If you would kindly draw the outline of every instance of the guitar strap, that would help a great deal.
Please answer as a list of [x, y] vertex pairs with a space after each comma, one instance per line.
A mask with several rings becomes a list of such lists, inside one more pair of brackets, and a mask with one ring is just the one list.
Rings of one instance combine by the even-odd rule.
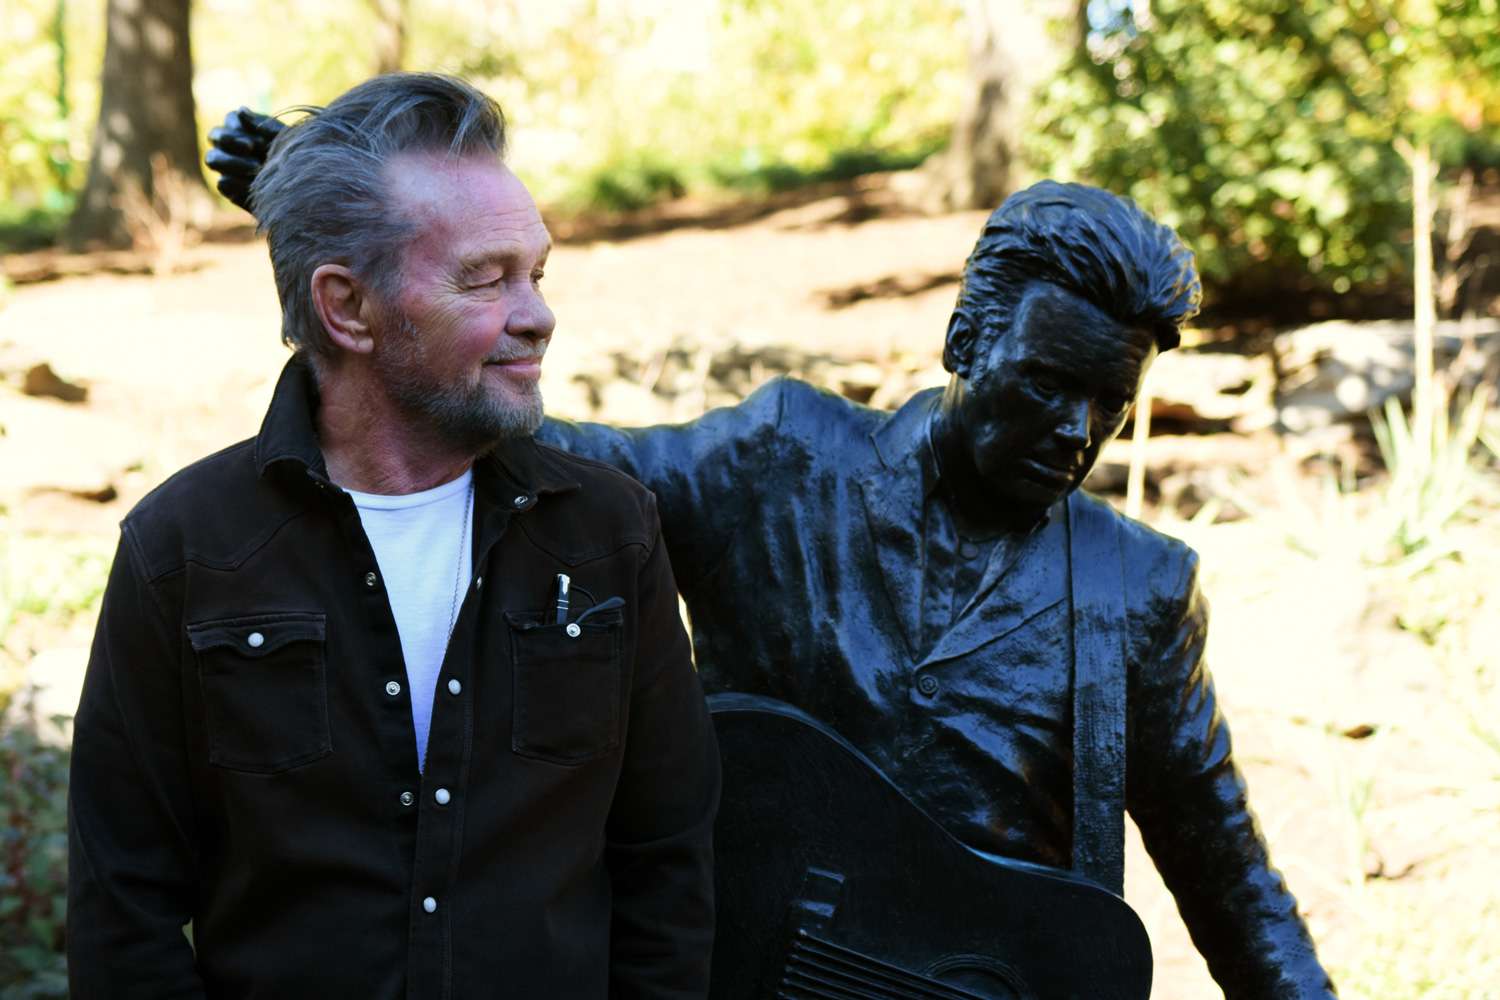
[[1123, 896], [1126, 685], [1124, 587], [1123, 556], [1117, 518], [1102, 502], [1089, 501], [1075, 492], [1067, 500], [1073, 648], [1073, 869], [1118, 896]]

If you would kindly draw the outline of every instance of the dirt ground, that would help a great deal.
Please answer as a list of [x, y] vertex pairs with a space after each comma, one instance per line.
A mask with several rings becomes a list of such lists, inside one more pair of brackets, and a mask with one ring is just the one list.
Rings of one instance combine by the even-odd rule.
[[[1381, 513], [1372, 497], [1329, 497], [1277, 456], [1278, 444], [1267, 437], [1263, 455], [1234, 474], [1271, 504], [1248, 518], [1221, 524], [1150, 511], [1155, 526], [1187, 538], [1203, 555], [1203, 583], [1214, 608], [1210, 657], [1255, 809], [1344, 997], [1500, 998], [1500, 728], [1496, 724], [1500, 602], [1490, 582], [1500, 549], [1495, 518], [1462, 520], [1454, 530], [1465, 554], [1416, 578], [1370, 567], [1361, 558]], [[196, 248], [182, 273], [165, 276], [98, 274], [14, 287], [0, 307], [0, 536], [14, 620], [0, 635], [0, 689], [25, 677], [42, 686], [47, 707], [71, 711], [92, 628], [96, 591], [69, 591], [81, 574], [97, 580], [114, 544], [116, 522], [145, 491], [181, 465], [255, 432], [286, 351], [277, 341], [278, 311], [264, 246], [254, 241]], [[983, 218], [977, 213], [922, 217], [873, 208], [860, 196], [834, 194], [730, 224], [682, 225], [642, 236], [564, 243], [552, 255], [545, 288], [560, 321], [542, 383], [552, 413], [630, 423], [689, 417], [781, 367], [805, 370], [877, 403], [898, 402], [913, 386], [940, 382], [939, 351], [959, 269]], [[1219, 996], [1144, 852], [1132, 841], [1126, 894], [1148, 927], [1157, 957], [1156, 999]], [[22, 394], [22, 374], [40, 361], [89, 394], [80, 404]]]

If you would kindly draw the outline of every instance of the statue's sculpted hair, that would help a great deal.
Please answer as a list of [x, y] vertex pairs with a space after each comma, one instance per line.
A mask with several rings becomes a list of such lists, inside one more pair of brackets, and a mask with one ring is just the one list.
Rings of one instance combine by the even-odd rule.
[[310, 287], [313, 272], [325, 263], [343, 264], [387, 300], [399, 290], [399, 263], [415, 228], [390, 203], [385, 167], [393, 157], [408, 153], [433, 153], [453, 157], [504, 156], [506, 139], [504, 115], [497, 103], [460, 78], [428, 73], [395, 73], [375, 77], [347, 91], [324, 108], [302, 107], [307, 116], [284, 130], [272, 144], [266, 162], [253, 181], [251, 192], [259, 231], [266, 234], [282, 310], [282, 339], [296, 350], [318, 358], [332, 347], [313, 305]]
[[1181, 326], [1198, 312], [1201, 301], [1201, 284], [1192, 253], [1172, 229], [1150, 219], [1134, 202], [1094, 187], [1046, 180], [1011, 195], [989, 218], [967, 261], [956, 306], [984, 340], [1008, 331], [1026, 288], [1036, 281], [1046, 281], [1086, 300], [1123, 325], [1151, 330], [1161, 351], [1178, 346]]

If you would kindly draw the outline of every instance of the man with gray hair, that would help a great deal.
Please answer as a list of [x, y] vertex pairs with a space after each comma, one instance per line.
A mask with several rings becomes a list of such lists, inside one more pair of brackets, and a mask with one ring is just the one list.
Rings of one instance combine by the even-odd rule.
[[705, 994], [713, 928], [711, 833], [720, 783], [716, 748], [682, 626], [652, 494], [616, 470], [538, 445], [538, 370], [555, 326], [539, 286], [551, 241], [528, 191], [502, 163], [505, 133], [499, 107], [462, 81], [428, 74], [396, 74], [365, 82], [279, 136], [252, 191], [268, 241], [292, 357], [283, 372], [259, 435], [185, 468], [148, 496], [125, 518], [76, 719], [70, 811], [69, 969], [74, 1000], [102, 997], [697, 997]]

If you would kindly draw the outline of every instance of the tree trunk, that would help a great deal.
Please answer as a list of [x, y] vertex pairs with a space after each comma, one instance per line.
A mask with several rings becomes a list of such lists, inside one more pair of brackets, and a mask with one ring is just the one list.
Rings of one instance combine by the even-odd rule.
[[401, 71], [404, 67], [406, 43], [406, 28], [408, 0], [369, 0], [369, 4], [377, 18], [375, 41], [375, 73], [382, 74]]
[[122, 245], [130, 237], [120, 200], [133, 189], [149, 200], [155, 192], [152, 164], [153, 155], [188, 182], [182, 188], [195, 209], [209, 204], [209, 196], [202, 178], [192, 85], [193, 73], [189, 32], [189, 0], [109, 0], [99, 114], [86, 184], [69, 225], [68, 240], [75, 247], [94, 240]]
[[[933, 207], [953, 209], [994, 208], [1018, 185], [1016, 158], [1030, 102], [1037, 87], [1044, 84], [1073, 48], [1082, 0], [964, 0], [965, 18], [970, 33], [970, 88], [954, 126], [949, 148], [933, 161], [929, 169]], [[1072, 26], [1074, 31], [1060, 30], [1058, 25]]]

